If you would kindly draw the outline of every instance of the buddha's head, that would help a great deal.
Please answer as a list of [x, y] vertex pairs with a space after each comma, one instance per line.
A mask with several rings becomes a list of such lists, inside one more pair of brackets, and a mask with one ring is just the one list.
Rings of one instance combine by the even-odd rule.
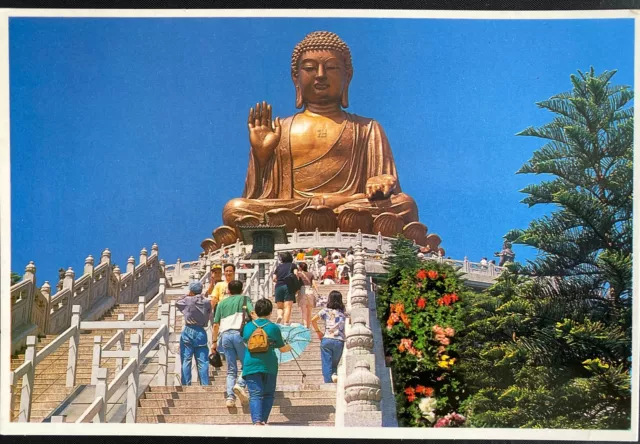
[[309, 34], [300, 42], [295, 47], [292, 55], [291, 72], [296, 91], [296, 107], [301, 108], [305, 103], [324, 104], [335, 102], [340, 103], [343, 108], [348, 107], [348, 87], [353, 74], [351, 55], [349, 48], [336, 34], [325, 31], [317, 31]]

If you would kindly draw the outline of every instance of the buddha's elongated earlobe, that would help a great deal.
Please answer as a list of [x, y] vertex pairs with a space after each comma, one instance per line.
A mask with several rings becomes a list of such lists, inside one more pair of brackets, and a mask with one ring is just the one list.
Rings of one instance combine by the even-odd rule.
[[298, 109], [302, 108], [304, 103], [303, 100], [302, 94], [297, 80], [298, 80], [297, 76], [292, 72], [292, 73], [291, 77], [294, 84], [295, 89], [296, 93], [295, 104], [296, 108]]
[[349, 105], [348, 90], [352, 76], [350, 74], [345, 84], [341, 97], [341, 104], [343, 108], [348, 108]]
[[348, 93], [348, 83], [343, 90], [341, 98], [341, 104], [343, 108], [348, 108], [349, 104]]
[[297, 109], [299, 109], [303, 107], [303, 98], [299, 87], [296, 84], [295, 90], [296, 88], [296, 100], [295, 105]]

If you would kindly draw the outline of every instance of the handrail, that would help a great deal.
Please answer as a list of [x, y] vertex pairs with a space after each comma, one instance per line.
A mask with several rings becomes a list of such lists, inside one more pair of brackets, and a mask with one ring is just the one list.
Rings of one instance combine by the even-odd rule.
[[145, 357], [158, 343], [163, 335], [164, 335], [166, 330], [166, 325], [162, 324], [151, 337], [144, 345], [141, 349], [140, 352], [141, 359]]
[[108, 350], [111, 348], [122, 339], [124, 339], [124, 332], [122, 331], [117, 331], [107, 342], [103, 347], [103, 350]]
[[32, 362], [33, 361], [26, 361], [18, 367], [13, 371], [11, 373], [13, 380], [13, 384], [10, 384], [13, 386], [18, 379], [22, 377], [26, 374], [31, 370]]
[[154, 306], [160, 301], [162, 301], [163, 295], [162, 291], [159, 291], [154, 297], [145, 304], [144, 314], [145, 312], [145, 314], [149, 312], [153, 306]]
[[136, 368], [137, 364], [136, 359], [131, 359], [133, 360], [129, 360], [122, 370], [116, 375], [114, 377], [113, 381], [108, 385], [107, 390], [107, 399], [109, 399], [117, 390], [120, 386]]
[[72, 336], [76, 334], [76, 326], [71, 326], [57, 337], [50, 343], [46, 346], [39, 352], [35, 355], [35, 365], [37, 366], [43, 360], [48, 356], [55, 351], [66, 341]]
[[128, 330], [129, 329], [157, 329], [162, 325], [160, 321], [132, 321], [83, 321], [80, 325], [80, 330], [89, 330], [108, 329], [115, 328]]
[[97, 397], [90, 405], [81, 415], [75, 422], [78, 423], [87, 423], [92, 421], [94, 417], [98, 414], [101, 408], [104, 401], [102, 397]]

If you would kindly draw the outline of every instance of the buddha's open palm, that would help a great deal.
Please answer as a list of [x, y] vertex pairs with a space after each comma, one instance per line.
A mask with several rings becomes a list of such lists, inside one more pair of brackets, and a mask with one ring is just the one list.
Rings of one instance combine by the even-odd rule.
[[281, 126], [279, 117], [272, 121], [272, 110], [270, 105], [263, 101], [262, 104], [257, 103], [255, 107], [250, 109], [248, 119], [248, 123], [250, 143], [255, 153], [261, 162], [266, 161], [271, 155], [279, 142], [281, 134]]

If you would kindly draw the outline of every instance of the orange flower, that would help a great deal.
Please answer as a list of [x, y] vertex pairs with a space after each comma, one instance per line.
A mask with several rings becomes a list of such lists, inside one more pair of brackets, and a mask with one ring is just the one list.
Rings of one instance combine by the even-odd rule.
[[417, 272], [416, 277], [417, 279], [422, 280], [426, 279], [427, 275], [427, 274], [426, 270], [422, 269], [421, 269]]
[[398, 346], [398, 350], [401, 352], [404, 352], [405, 351], [405, 347], [403, 343], [400, 343]]
[[407, 396], [407, 400], [410, 402], [412, 402], [414, 401], [416, 397], [415, 396], [416, 391], [415, 390], [413, 387], [407, 387], [404, 392]]
[[447, 327], [446, 329], [445, 327], [444, 333], [449, 337], [453, 337], [455, 334], [455, 330], [453, 328], [449, 327]]
[[427, 277], [432, 280], [434, 280], [438, 278], [438, 274], [437, 271], [433, 270], [429, 270], [427, 273]]
[[428, 397], [432, 397], [434, 394], [434, 389], [430, 387], [426, 387], [421, 385], [417, 385], [415, 391], [417, 394], [421, 394]]

